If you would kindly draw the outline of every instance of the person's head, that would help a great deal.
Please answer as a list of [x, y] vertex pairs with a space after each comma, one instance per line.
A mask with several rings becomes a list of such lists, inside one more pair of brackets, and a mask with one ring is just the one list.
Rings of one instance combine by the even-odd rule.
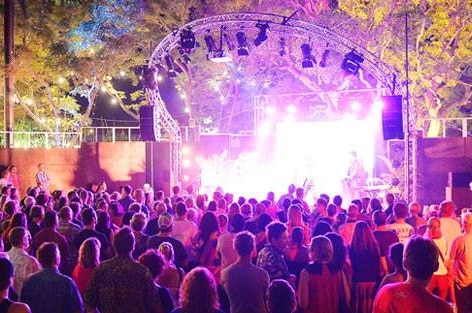
[[173, 195], [177, 196], [178, 195], [180, 194], [180, 187], [176, 185], [172, 187], [172, 191]]
[[419, 203], [417, 202], [411, 202], [409, 205], [409, 212], [410, 216], [419, 216], [421, 212], [421, 207]]
[[320, 214], [321, 216], [325, 216], [326, 214], [326, 208], [328, 203], [325, 198], [324, 198], [321, 197], [316, 200], [315, 207], [316, 212]]
[[369, 204], [372, 211], [374, 212], [378, 211], [382, 211], [383, 208], [382, 207], [380, 200], [377, 198], [374, 198], [370, 199], [370, 204]]
[[277, 221], [273, 221], [266, 227], [267, 237], [269, 243], [279, 248], [282, 248], [286, 246], [288, 237], [287, 228], [283, 223]]
[[404, 219], [407, 217], [408, 213], [408, 209], [407, 204], [401, 201], [399, 201], [394, 204], [393, 209], [394, 216], [396, 220], [400, 219]]
[[297, 246], [301, 246], [303, 243], [305, 239], [304, 232], [302, 228], [298, 226], [293, 228], [291, 236], [291, 242], [297, 245]]
[[130, 226], [133, 231], [138, 232], [142, 232], [145, 227], [147, 223], [147, 219], [145, 214], [141, 212], [133, 214], [133, 215], [130, 221]]
[[42, 206], [47, 207], [49, 206], [50, 200], [51, 199], [49, 195], [45, 193], [39, 193], [37, 197], [36, 198], [36, 202], [37, 204]]
[[172, 263], [174, 262], [174, 250], [172, 244], [168, 242], [164, 242], [159, 245], [158, 250], [165, 258], [167, 262]]
[[331, 232], [326, 234], [326, 236], [330, 241], [332, 245], [333, 251], [332, 263], [338, 270], [342, 269], [346, 261], [347, 255], [347, 248], [344, 242], [344, 240], [339, 234], [334, 232]]
[[209, 239], [210, 235], [214, 233], [215, 232], [219, 231], [219, 222], [216, 216], [213, 212], [205, 212], [202, 217], [200, 221], [199, 230], [201, 234], [202, 239], [205, 241]]
[[241, 214], [246, 217], [250, 217], [252, 214], [252, 205], [248, 203], [243, 203], [241, 206]]
[[247, 231], [243, 231], [238, 233], [237, 233], [234, 239], [234, 247], [237, 253], [240, 257], [250, 257], [254, 250], [255, 246], [255, 242], [254, 235], [251, 233]]
[[310, 255], [313, 262], [318, 263], [328, 263], [332, 261], [333, 255], [333, 248], [331, 242], [327, 237], [323, 236], [317, 236], [312, 239], [310, 245]]
[[351, 249], [359, 252], [374, 251], [380, 254], [378, 244], [376, 240], [373, 235], [372, 231], [367, 222], [363, 221], [357, 221], [354, 227], [354, 231], [351, 243]]
[[271, 282], [267, 291], [267, 308], [269, 313], [292, 313], [295, 308], [297, 303], [294, 290], [287, 281], [280, 279], [276, 279]]
[[94, 237], [90, 237], [85, 240], [81, 245], [78, 252], [78, 262], [86, 268], [94, 268], [98, 266], [100, 258], [100, 252], [101, 244], [98, 239]]
[[72, 209], [68, 206], [63, 206], [59, 211], [59, 216], [61, 221], [69, 222], [72, 221], [73, 217], [73, 213]]
[[176, 204], [175, 211], [176, 215], [181, 218], [184, 218], [186, 216], [187, 212], [187, 207], [185, 203], [186, 202], [179, 202]]
[[265, 232], [267, 225], [271, 223], [272, 221], [272, 217], [268, 214], [266, 213], [262, 213], [257, 220], [257, 226], [258, 232]]
[[56, 228], [58, 225], [58, 217], [56, 212], [52, 210], [45, 213], [44, 222], [44, 227], [47, 228]]
[[27, 227], [27, 219], [25, 214], [21, 212], [17, 212], [12, 216], [8, 229], [19, 226], [23, 227]]
[[181, 307], [184, 312], [213, 312], [215, 308], [218, 308], [218, 299], [215, 279], [212, 274], [207, 268], [201, 267], [196, 267], [189, 272], [185, 276], [180, 289], [180, 303]]
[[439, 264], [438, 260], [439, 254], [437, 247], [430, 239], [415, 235], [409, 239], [404, 250], [403, 261], [403, 266], [408, 273], [408, 275], [419, 280], [428, 280], [438, 268]]
[[38, 170], [40, 171], [44, 171], [45, 169], [45, 167], [44, 163], [39, 163], [38, 166]]
[[164, 257], [158, 250], [154, 249], [149, 249], [138, 257], [138, 262], [148, 268], [150, 272], [153, 279], [155, 279], [159, 277], [163, 271], [166, 262]]
[[59, 250], [57, 244], [52, 242], [44, 242], [38, 249], [36, 253], [37, 258], [39, 262], [43, 268], [57, 268], [59, 265], [61, 260]]
[[332, 228], [329, 223], [328, 223], [324, 221], [319, 221], [314, 228], [312, 236], [314, 237], [315, 236], [324, 235], [332, 231]]
[[12, 280], [14, 276], [14, 267], [13, 265], [8, 259], [4, 258], [0, 258], [0, 291], [3, 291], [8, 290], [12, 282]]
[[385, 196], [385, 200], [389, 206], [393, 205], [395, 200], [395, 198], [393, 194], [394, 193], [387, 193]]
[[341, 207], [343, 200], [341, 196], [339, 195], [335, 195], [333, 198], [333, 202], [337, 207]]
[[403, 258], [404, 246], [402, 243], [398, 242], [393, 244], [389, 247], [389, 258], [391, 262], [394, 266], [397, 271], [399, 270], [403, 270]]
[[245, 222], [244, 218], [242, 214], [237, 213], [233, 215], [230, 222], [231, 228], [231, 232], [236, 233], [237, 233], [243, 230]]
[[110, 215], [109, 214], [107, 211], [100, 210], [96, 212], [97, 216], [97, 222], [96, 227], [102, 230], [107, 230], [111, 229], [112, 224]]
[[226, 232], [228, 224], [228, 216], [225, 214], [218, 214], [217, 218], [218, 220], [220, 231], [223, 232], [221, 233]]
[[449, 201], [447, 200], [440, 203], [440, 213], [441, 217], [452, 217], [454, 213], [454, 211], [456, 207], [455, 203], [453, 201]]
[[36, 204], [36, 201], [34, 197], [28, 196], [27, 196], [24, 201], [24, 204], [25, 208], [30, 209]]
[[145, 195], [145, 194], [143, 189], [138, 188], [138, 189], [135, 190], [133, 194], [133, 198], [134, 198], [136, 202], [140, 203], [144, 203]]
[[348, 220], [356, 220], [359, 218], [360, 212], [359, 206], [353, 203], [350, 203], [347, 210], [347, 214]]
[[297, 198], [302, 199], [304, 196], [304, 188], [296, 188], [295, 194]]
[[374, 225], [377, 227], [385, 225], [387, 220], [387, 216], [385, 212], [383, 211], [374, 211], [372, 217]]
[[299, 226], [303, 225], [302, 212], [302, 210], [300, 206], [298, 205], [291, 205], [288, 210], [288, 223], [294, 226]]
[[427, 224], [427, 233], [429, 237], [429, 238], [434, 239], [441, 237], [441, 222], [439, 218], [435, 217], [432, 217], [428, 219]]
[[462, 223], [465, 233], [470, 234], [472, 231], [472, 213], [468, 212], [468, 213], [463, 214], [461, 219], [462, 221]]
[[131, 254], [134, 249], [135, 243], [135, 239], [134, 235], [129, 227], [124, 227], [120, 229], [115, 233], [115, 234], [113, 242], [113, 246], [116, 252], [119, 256], [127, 256]]
[[336, 215], [338, 208], [334, 203], [329, 203], [326, 209], [327, 213], [327, 216], [331, 218], [334, 218], [335, 214]]
[[26, 227], [24, 227], [18, 226], [20, 227], [15, 227], [10, 230], [9, 239], [10, 243], [13, 247], [26, 249], [30, 246], [31, 237]]
[[35, 205], [31, 208], [30, 213], [30, 217], [34, 222], [42, 221], [44, 218], [45, 213], [44, 212], [44, 207], [37, 205]]
[[87, 226], [92, 226], [96, 225], [97, 221], [97, 215], [93, 208], [87, 208], [83, 210], [81, 214], [82, 214], [82, 220], [84, 225]]
[[172, 230], [173, 222], [173, 218], [171, 214], [167, 213], [162, 213], [164, 214], [159, 215], [158, 219], [158, 223], [159, 231], [164, 233], [171, 232]]
[[9, 216], [11, 217], [12, 216], [17, 212], [19, 211], [19, 207], [17, 201], [11, 200], [7, 200], [9, 201], [6, 201], [3, 207], [3, 211]]
[[133, 191], [133, 189], [130, 185], [126, 185], [122, 187], [122, 196], [125, 197], [131, 195]]
[[296, 190], [296, 186], [294, 184], [290, 184], [288, 187], [288, 192], [289, 194], [293, 194]]

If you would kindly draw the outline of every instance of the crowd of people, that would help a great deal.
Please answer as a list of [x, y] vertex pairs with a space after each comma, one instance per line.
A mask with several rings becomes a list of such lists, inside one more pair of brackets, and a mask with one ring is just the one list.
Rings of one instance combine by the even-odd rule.
[[287, 193], [277, 198], [273, 192], [268, 192], [266, 199], [237, 197], [219, 188], [211, 195], [195, 195], [192, 188], [183, 191], [176, 185], [168, 196], [162, 191], [135, 189], [128, 184], [119, 191], [109, 192], [104, 181], [90, 190], [81, 187], [70, 191], [56, 190], [49, 193], [49, 178], [40, 164], [37, 186], [29, 188], [22, 198], [14, 184], [6, 184], [1, 188], [0, 205], [0, 312], [66, 313], [85, 312], [118, 313], [122, 312], [253, 313], [366, 313], [453, 312], [454, 306], [459, 313], [472, 313], [472, 213], [458, 210], [451, 200], [425, 208], [415, 202], [409, 204], [388, 194], [382, 199], [364, 197], [347, 202], [341, 196], [321, 194], [317, 199], [305, 199], [304, 190], [290, 185]]

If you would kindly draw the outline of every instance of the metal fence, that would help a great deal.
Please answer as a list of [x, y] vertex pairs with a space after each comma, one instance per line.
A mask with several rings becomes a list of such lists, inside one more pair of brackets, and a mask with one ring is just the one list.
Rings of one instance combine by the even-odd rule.
[[11, 140], [13, 148], [63, 148], [80, 147], [81, 142], [116, 142], [123, 141], [127, 142], [140, 140], [140, 131], [139, 127], [83, 127], [80, 132], [39, 132], [35, 131], [29, 132], [13, 132], [11, 133], [3, 131], [0, 132], [0, 147], [5, 148], [6, 146], [6, 138], [10, 135], [12, 140]]
[[[464, 118], [448, 118], [428, 119], [424, 119], [422, 123], [423, 129], [427, 130], [432, 122], [438, 121], [440, 124], [438, 135], [434, 136], [428, 136], [431, 137], [438, 137], [442, 138], [449, 137], [468, 137], [472, 136], [472, 117], [468, 117]], [[426, 132], [423, 136], [427, 136]]]

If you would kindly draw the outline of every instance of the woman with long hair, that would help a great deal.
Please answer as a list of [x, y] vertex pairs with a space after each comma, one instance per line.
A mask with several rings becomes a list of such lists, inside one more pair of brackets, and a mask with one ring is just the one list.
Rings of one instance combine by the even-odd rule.
[[329, 239], [324, 236], [318, 236], [311, 239], [310, 250], [310, 254], [311, 262], [301, 271], [298, 294], [299, 304], [304, 313], [339, 313], [340, 291], [342, 287], [342, 277], [340, 272], [333, 271], [329, 266], [333, 258], [333, 248]]
[[219, 306], [217, 293], [216, 282], [213, 276], [209, 270], [203, 267], [196, 267], [187, 274], [184, 279], [180, 291], [180, 308], [174, 310], [172, 313], [224, 313], [218, 309]]
[[9, 223], [8, 222], [8, 227], [5, 229], [3, 238], [5, 251], [7, 251], [11, 249], [11, 245], [9, 240], [9, 236], [11, 231], [14, 227], [23, 227], [27, 229], [28, 225], [27, 224], [27, 218], [25, 214], [20, 212], [16, 212], [18, 213], [14, 213]]
[[208, 211], [203, 214], [199, 227], [199, 231], [194, 238], [194, 244], [195, 256], [199, 266], [203, 266], [209, 269], [218, 281], [221, 267], [220, 265], [220, 261], [217, 254], [217, 241], [220, 234], [219, 231], [219, 223], [215, 213]]
[[302, 210], [301, 206], [294, 204], [288, 208], [288, 220], [286, 224], [289, 236], [291, 236], [292, 232], [295, 227], [299, 227], [303, 229], [304, 239], [303, 244], [307, 245], [310, 244], [310, 231], [308, 225], [303, 222], [302, 214]]
[[379, 246], [368, 224], [364, 221], [358, 221], [355, 225], [351, 244], [349, 247], [349, 253], [353, 271], [351, 301], [351, 307], [354, 313], [368, 313], [372, 312], [373, 301], [377, 287], [381, 279], [380, 250]]
[[98, 265], [100, 261], [100, 249], [101, 245], [99, 239], [92, 237], [85, 240], [80, 246], [79, 251], [78, 263], [75, 267], [73, 271], [72, 276], [73, 280], [75, 281], [80, 292], [83, 295], [92, 276], [94, 270]]

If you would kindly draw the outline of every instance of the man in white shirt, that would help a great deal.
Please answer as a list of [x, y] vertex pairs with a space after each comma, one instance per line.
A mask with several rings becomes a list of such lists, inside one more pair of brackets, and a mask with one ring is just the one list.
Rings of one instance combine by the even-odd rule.
[[440, 205], [440, 213], [441, 231], [448, 244], [448, 255], [452, 246], [452, 242], [453, 242], [455, 238], [459, 237], [461, 234], [461, 228], [459, 223], [454, 217], [454, 211], [456, 207], [455, 203], [452, 201], [443, 201]]
[[194, 222], [187, 220], [187, 205], [183, 202], [177, 202], [175, 210], [175, 217], [172, 229], [172, 233], [171, 236], [176, 239], [182, 242], [187, 252], [190, 252], [192, 245], [192, 240], [198, 231], [198, 227]]
[[22, 288], [25, 281], [27, 277], [34, 273], [38, 272], [40, 269], [39, 263], [35, 257], [29, 255], [26, 251], [30, 244], [31, 238], [29, 233], [27, 229], [23, 227], [14, 227], [10, 232], [9, 238], [12, 246], [11, 250], [7, 251], [8, 256], [14, 267], [15, 271], [14, 280], [13, 285], [16, 291], [20, 294]]
[[409, 224], [405, 220], [408, 214], [408, 208], [405, 202], [401, 202], [394, 203], [393, 212], [395, 219], [395, 223], [387, 225], [387, 229], [395, 231], [399, 239], [399, 243], [406, 244], [407, 240], [414, 234], [414, 228]]

